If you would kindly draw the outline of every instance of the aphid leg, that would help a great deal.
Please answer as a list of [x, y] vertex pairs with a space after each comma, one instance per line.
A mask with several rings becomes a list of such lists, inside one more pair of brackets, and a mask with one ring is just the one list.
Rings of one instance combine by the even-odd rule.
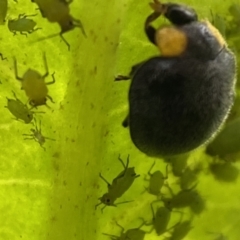
[[27, 15], [26, 16], [24, 12], [23, 14], [19, 14], [18, 19], [30, 17], [35, 16], [38, 14]]
[[[149, 226], [153, 225], [152, 222], [148, 223], [147, 223], [144, 218], [140, 217], [138, 218], [142, 220], [142, 224], [137, 228], [139, 229], [143, 226]], [[149, 234], [150, 232], [151, 234], [154, 229], [154, 226], [152, 226], [151, 230], [147, 231], [144, 232]]]
[[52, 140], [52, 141], [56, 141], [57, 140], [52, 138], [46, 137], [45, 138], [45, 139]]
[[168, 179], [168, 163], [166, 166], [166, 177], [164, 177], [164, 179]]
[[12, 93], [16, 100], [18, 100], [18, 99], [14, 91], [12, 89]]
[[108, 205], [104, 205], [101, 209], [102, 214], [103, 212], [103, 211], [106, 207]]
[[[47, 98], [53, 103], [55, 103], [50, 95], [47, 95]], [[50, 107], [46, 105], [48, 104], [44, 104], [48, 107]]]
[[152, 176], [151, 171], [155, 164], [155, 160], [154, 162], [150, 168], [148, 172], [148, 175], [151, 176]]
[[109, 186], [111, 186], [111, 184], [100, 174], [102, 173], [99, 173], [99, 177]]
[[168, 184], [167, 182], [165, 185], [168, 189], [172, 197], [174, 196], [174, 194], [172, 190]]
[[79, 19], [76, 19], [72, 17], [72, 19], [74, 26], [80, 28], [84, 36], [87, 37], [87, 36], [82, 23]]
[[[95, 205], [95, 210], [96, 210], [98, 206], [102, 204], [102, 202], [99, 203]], [[99, 199], [101, 199], [100, 197]]]
[[67, 46], [69, 51], [70, 51], [70, 45], [63, 36], [63, 33], [62, 32], [59, 34], [61, 38]]
[[41, 28], [36, 28], [31, 31], [28, 31], [28, 33], [32, 33], [38, 30], [43, 29]]
[[52, 77], [52, 81], [50, 82], [46, 82], [46, 85], [54, 84], [55, 82], [55, 76], [54, 78], [55, 72], [51, 75]]
[[4, 58], [1, 52], [0, 55], [0, 56], [2, 60], [6, 60], [8, 58]]
[[[120, 156], [120, 155], [119, 153], [118, 159], [121, 163], [122, 164], [124, 169], [128, 168], [127, 167], [124, 163]], [[128, 163], [127, 164], [128, 166]]]
[[129, 126], [129, 113], [124, 120], [123, 119], [122, 126], [125, 128]]
[[18, 75], [17, 65], [17, 61], [15, 57], [14, 58], [14, 68], [15, 74], [15, 78], [20, 81], [23, 81], [23, 78], [20, 78]]
[[21, 35], [25, 35], [27, 38], [27, 34], [21, 31], [20, 32]]
[[49, 73], [47, 61], [45, 51], [43, 54], [43, 60], [45, 68], [46, 73], [44, 74], [42, 78], [44, 79], [45, 78], [49, 75]]
[[115, 223], [121, 230], [121, 235], [124, 231], [124, 229], [116, 220]]
[[112, 240], [118, 240], [120, 238], [118, 236], [105, 233], [101, 233], [104, 235], [111, 237]]

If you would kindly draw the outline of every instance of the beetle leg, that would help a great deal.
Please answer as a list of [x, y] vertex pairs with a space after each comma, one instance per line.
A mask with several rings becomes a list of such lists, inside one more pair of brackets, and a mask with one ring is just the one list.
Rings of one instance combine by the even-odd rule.
[[129, 116], [128, 114], [124, 120], [123, 119], [122, 126], [126, 128], [127, 127], [129, 126]]
[[114, 78], [114, 82], [115, 81], [128, 80], [132, 78], [129, 76], [118, 75]]
[[[23, 81], [23, 78], [20, 78], [18, 75], [17, 65], [17, 61], [15, 57], [14, 58], [14, 68], [15, 74], [15, 78], [20, 81]], [[22, 87], [21, 89], [23, 89]]]

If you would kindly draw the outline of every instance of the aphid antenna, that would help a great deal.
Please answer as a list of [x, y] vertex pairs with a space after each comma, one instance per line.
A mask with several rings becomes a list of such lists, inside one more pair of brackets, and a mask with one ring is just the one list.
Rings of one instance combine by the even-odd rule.
[[120, 202], [115, 204], [115, 206], [122, 204], [129, 203], [130, 202], [134, 202], [134, 200], [129, 200], [131, 201], [126, 201]]
[[101, 233], [104, 235], [111, 237], [112, 240], [116, 240], [120, 238], [118, 236], [105, 233]]
[[33, 43], [34, 43], [46, 40], [47, 39], [52, 38], [60, 35], [58, 34], [60, 33], [54, 33], [56, 34], [52, 34], [50, 35], [45, 37], [39, 38], [35, 41], [30, 42]]

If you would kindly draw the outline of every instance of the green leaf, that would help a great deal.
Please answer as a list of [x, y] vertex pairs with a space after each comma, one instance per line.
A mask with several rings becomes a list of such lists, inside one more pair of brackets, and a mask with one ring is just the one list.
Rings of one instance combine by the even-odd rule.
[[[0, 128], [1, 136], [0, 173], [0, 240], [15, 240], [19, 239], [30, 240], [103, 240], [109, 238], [101, 233], [107, 233], [119, 236], [121, 231], [115, 224], [114, 219], [126, 229], [139, 227], [142, 217], [149, 222], [151, 218], [150, 203], [156, 198], [147, 193], [142, 193], [147, 184], [143, 179], [154, 160], [157, 161], [155, 168], [164, 171], [166, 165], [162, 159], [153, 159], [138, 151], [131, 141], [128, 130], [121, 127], [121, 123], [127, 113], [128, 107], [127, 98], [129, 82], [114, 82], [114, 75], [128, 73], [132, 65], [151, 56], [159, 54], [157, 50], [146, 38], [143, 29], [145, 18], [152, 12], [147, 1], [136, 1], [130, 0], [112, 1], [108, 0], [74, 1], [71, 5], [71, 14], [82, 21], [88, 38], [85, 38], [78, 28], [63, 35], [71, 46], [70, 52], [62, 40], [58, 37], [35, 43], [37, 39], [59, 32], [59, 26], [42, 18], [40, 12], [34, 9], [38, 6], [30, 1], [9, 1], [8, 18], [16, 18], [20, 13], [33, 14], [37, 11], [39, 15], [33, 18], [42, 29], [27, 36], [18, 34], [13, 37], [6, 24], [0, 26], [1, 38], [0, 51], [7, 60], [0, 60], [0, 99], [1, 113]], [[218, 182], [207, 168], [211, 157], [204, 154], [204, 148], [201, 148], [191, 154], [188, 160], [190, 166], [203, 165], [199, 175], [197, 188], [206, 202], [206, 208], [200, 216], [194, 216], [193, 227], [186, 239], [192, 240], [213, 239], [217, 236], [206, 232], [222, 233], [232, 239], [238, 239], [240, 215], [239, 199], [240, 187], [239, 179], [230, 183]], [[50, 74], [55, 73], [56, 83], [48, 86], [49, 94], [54, 100], [55, 104], [48, 102], [50, 109], [44, 106], [39, 107], [38, 111], [45, 111], [45, 114], [35, 114], [36, 119], [42, 121], [42, 134], [57, 141], [45, 141], [46, 152], [36, 141], [24, 140], [22, 134], [30, 134], [32, 126], [13, 120], [10, 112], [5, 108], [6, 98], [12, 96], [12, 89], [24, 104], [28, 100], [19, 82], [14, 78], [13, 57], [17, 58], [19, 75], [23, 75], [29, 67], [43, 74], [44, 68], [42, 57], [42, 51], [46, 52]], [[130, 166], [134, 166], [141, 177], [136, 179], [132, 187], [118, 201], [135, 200], [132, 202], [120, 205], [116, 208], [108, 206], [102, 214], [100, 208], [94, 210], [98, 200], [107, 190], [107, 186], [99, 177], [99, 171], [111, 182], [123, 169], [117, 158], [120, 153], [124, 161], [130, 153]], [[210, 17], [210, 8], [225, 15], [230, 4], [226, 1], [204, 0], [200, 1], [191, 0], [183, 2], [196, 8], [201, 18]], [[177, 178], [171, 175], [168, 181], [176, 192], [178, 189]], [[162, 239], [153, 232], [146, 235], [145, 240]], [[173, 213], [171, 226], [179, 221], [179, 213]], [[184, 219], [188, 219], [191, 214], [184, 214]], [[239, 163], [235, 165], [239, 170]]]

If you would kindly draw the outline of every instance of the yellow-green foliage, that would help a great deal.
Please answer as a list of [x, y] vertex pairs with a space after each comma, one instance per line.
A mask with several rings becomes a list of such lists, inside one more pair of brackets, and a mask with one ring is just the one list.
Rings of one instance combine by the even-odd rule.
[[[0, 166], [0, 240], [98, 240], [111, 239], [101, 233], [120, 235], [120, 230], [115, 224], [114, 219], [126, 229], [139, 227], [141, 217], [150, 222], [152, 217], [150, 203], [157, 198], [144, 190], [147, 184], [143, 179], [154, 160], [156, 160], [155, 170], [165, 171], [166, 164], [161, 159], [152, 159], [139, 152], [132, 143], [127, 129], [122, 128], [121, 123], [127, 113], [127, 95], [130, 81], [114, 82], [114, 75], [128, 73], [132, 65], [158, 53], [156, 47], [147, 40], [143, 30], [144, 19], [150, 14], [149, 1], [125, 0], [94, 0], [88, 1], [74, 0], [71, 6], [71, 14], [82, 21], [88, 38], [83, 37], [81, 30], [77, 28], [64, 35], [71, 46], [70, 52], [59, 36], [40, 42], [34, 42], [38, 39], [60, 31], [57, 23], [51, 23], [41, 17], [36, 5], [29, 0], [15, 2], [10, 0], [7, 19], [15, 19], [21, 13], [38, 15], [33, 18], [42, 29], [27, 36], [19, 34], [15, 36], [8, 30], [7, 23], [0, 26], [0, 51], [7, 60], [0, 60], [0, 116], [0, 135], [1, 143]], [[184, 240], [192, 240], [215, 239], [221, 233], [233, 240], [238, 240], [240, 233], [239, 225], [240, 219], [240, 183], [237, 177], [234, 182], [226, 182], [211, 173], [208, 166], [213, 159], [204, 153], [204, 147], [188, 155], [188, 163], [191, 168], [201, 168], [197, 181], [197, 189], [207, 204], [201, 215], [193, 215], [192, 229]], [[13, 120], [10, 112], [4, 107], [7, 103], [6, 97], [12, 97], [12, 89], [21, 101], [27, 102], [27, 97], [21, 87], [21, 83], [14, 78], [13, 57], [17, 57], [19, 75], [22, 76], [29, 67], [44, 74], [42, 54], [45, 50], [50, 74], [55, 73], [56, 82], [48, 90], [55, 103], [48, 102], [49, 108], [42, 106], [37, 110], [46, 114], [36, 114], [35, 118], [42, 121], [42, 134], [57, 141], [45, 141], [46, 152], [36, 141], [24, 140], [22, 134], [30, 134], [32, 125]], [[123, 170], [117, 158], [120, 153], [124, 161], [130, 153], [130, 167], [134, 166], [137, 174], [141, 175], [118, 201], [135, 201], [114, 207], [107, 207], [102, 214], [100, 208], [94, 210], [98, 200], [107, 190], [107, 186], [99, 177], [100, 171], [109, 182]], [[184, 4], [189, 4], [196, 8], [201, 18], [211, 17], [209, 9], [226, 17], [231, 1], [218, 0], [185, 0]], [[178, 178], [169, 173], [168, 183], [176, 193], [179, 189]], [[146, 240], [164, 239], [153, 232], [145, 236]], [[171, 226], [179, 220], [179, 214], [174, 212]], [[188, 210], [183, 216], [184, 221], [192, 217]], [[239, 170], [239, 164], [233, 165]]]

